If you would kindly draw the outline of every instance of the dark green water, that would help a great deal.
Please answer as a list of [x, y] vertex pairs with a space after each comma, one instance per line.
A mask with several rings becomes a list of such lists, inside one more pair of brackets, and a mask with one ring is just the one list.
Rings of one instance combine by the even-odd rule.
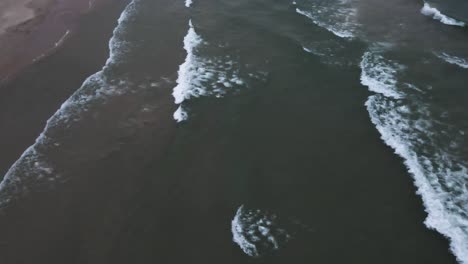
[[[23, 236], [40, 234], [38, 226], [56, 222], [71, 241], [63, 257], [82, 263], [199, 263], [446, 263], [467, 263], [468, 216], [466, 135], [468, 128], [467, 90], [468, 32], [464, 27], [447, 25], [419, 13], [424, 3], [417, 1], [261, 1], [196, 1], [188, 8], [181, 2], [138, 0], [128, 6], [111, 41], [111, 57], [102, 71], [89, 78], [49, 121], [44, 133], [7, 173], [0, 192], [6, 227], [17, 217], [42, 213], [35, 228], [25, 229]], [[47, 260], [62, 258], [49, 253]]]

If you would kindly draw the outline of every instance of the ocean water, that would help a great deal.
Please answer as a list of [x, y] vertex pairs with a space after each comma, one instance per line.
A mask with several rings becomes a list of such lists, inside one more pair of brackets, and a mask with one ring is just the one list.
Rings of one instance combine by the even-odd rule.
[[[171, 1], [133, 0], [123, 12], [110, 42], [110, 55], [103, 69], [88, 78], [48, 121], [43, 132], [10, 169], [0, 185], [0, 206], [5, 209], [41, 193], [51, 192], [84, 175], [91, 181], [124, 164], [129, 177], [146, 179], [127, 197], [130, 204], [117, 235], [112, 238], [111, 260], [115, 263], [167, 261], [173, 263], [194, 262], [256, 263], [468, 263], [468, 89], [468, 30], [460, 12], [449, 12], [466, 3], [452, 1], [447, 5], [418, 1], [323, 0]], [[156, 155], [158, 146], [164, 154]]]

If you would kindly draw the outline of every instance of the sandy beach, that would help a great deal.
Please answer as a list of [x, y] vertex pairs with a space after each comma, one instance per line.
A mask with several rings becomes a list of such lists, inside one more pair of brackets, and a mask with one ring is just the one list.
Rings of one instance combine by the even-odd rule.
[[[0, 11], [1, 9], [0, 18], [0, 34], [4, 34], [6, 30], [10, 28], [26, 22], [39, 16], [40, 10], [47, 10], [52, 2], [51, 0], [40, 1], [22, 0], [18, 1], [8, 0], [0, 3]], [[34, 6], [31, 5], [34, 4]]]
[[16, 74], [27, 66], [49, 55], [55, 50], [76, 30], [79, 21], [82, 16], [106, 1], [99, 1], [95, 2], [87, 0], [79, 0], [75, 1], [65, 0], [41, 0], [37, 1], [27, 0], [9, 0], [0, 2], [0, 84], [12, 79]]

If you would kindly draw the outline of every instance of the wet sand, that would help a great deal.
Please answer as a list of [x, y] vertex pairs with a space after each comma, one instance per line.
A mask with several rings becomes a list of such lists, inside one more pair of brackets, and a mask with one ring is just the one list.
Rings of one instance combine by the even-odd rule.
[[[108, 56], [108, 42], [116, 25], [116, 21], [127, 0], [115, 0], [110, 2], [101, 2], [102, 7], [83, 16], [79, 26], [64, 44], [62, 48], [49, 55], [46, 60], [37, 62], [33, 65], [25, 69], [17, 76], [9, 81], [0, 84], [0, 89], [4, 95], [0, 99], [0, 126], [2, 130], [0, 161], [0, 174], [4, 175], [7, 170], [26, 148], [32, 144], [44, 127], [47, 120], [60, 106], [82, 83], [87, 77], [101, 68]], [[27, 59], [29, 55], [21, 56], [21, 59]], [[17, 64], [18, 68], [27, 66]]]
[[[155, 177], [145, 171], [150, 164], [155, 164], [165, 152], [174, 134], [175, 124], [171, 114], [175, 109], [171, 95], [173, 83], [167, 82], [163, 87], [150, 89], [143, 97], [116, 98], [107, 105], [98, 106], [101, 120], [92, 115], [84, 115], [85, 122], [81, 122], [69, 135], [65, 135], [64, 152], [65, 156], [73, 151], [87, 162], [71, 164], [66, 170], [68, 180], [59, 185], [37, 186], [36, 190], [13, 202], [0, 216], [0, 263], [10, 264], [29, 263], [108, 263], [117, 237], [123, 230], [132, 207], [132, 197], [137, 196], [149, 177]], [[109, 55], [108, 44], [117, 19], [128, 1], [114, 1], [104, 9], [100, 9], [86, 16], [80, 24], [79, 30], [54, 54], [29, 68], [3, 88], [8, 96], [2, 97], [0, 123], [5, 132], [2, 137], [1, 168], [3, 174], [28, 146], [32, 144], [44, 127], [46, 121], [75, 90], [80, 87], [85, 78], [99, 70], [104, 64]], [[182, 40], [186, 30], [186, 18], [176, 19], [171, 15], [160, 15], [168, 10], [163, 7], [172, 5], [173, 1], [157, 1], [154, 10], [155, 16], [159, 14], [163, 24], [168, 25], [175, 19], [174, 26], [155, 29], [155, 34], [168, 36], [155, 49], [156, 56], [162, 63], [150, 70], [157, 76], [165, 76], [176, 71], [183, 58]], [[143, 103], [135, 100], [151, 100], [155, 112], [139, 112]], [[68, 163], [67, 158], [58, 158], [59, 162]], [[134, 110], [142, 116], [133, 117]], [[166, 185], [161, 185], [161, 191], [168, 189]]]
[[[1, 86], [3, 95], [0, 99], [0, 126], [2, 130], [2, 136], [0, 140], [0, 174], [4, 176], [8, 169], [27, 147], [31, 145], [43, 129], [47, 120], [74, 91], [81, 86], [82, 82], [90, 75], [100, 69], [108, 57], [108, 42], [117, 23], [117, 19], [128, 1], [124, 0], [117, 0], [101, 4], [102, 8], [96, 9], [83, 16], [75, 32], [63, 46], [45, 59], [36, 63], [22, 71], [20, 75]], [[61, 263], [83, 263], [70, 257], [71, 252], [70, 244], [66, 243], [68, 233], [63, 228], [71, 232], [80, 232], [65, 221], [60, 221], [61, 217], [67, 214], [56, 205], [67, 198], [74, 195], [66, 187], [64, 196], [54, 201], [43, 197], [38, 199], [33, 203], [24, 203], [15, 208], [11, 214], [1, 215], [2, 231], [3, 235], [0, 241], [0, 263], [10, 264], [17, 263], [50, 263], [57, 263], [53, 260], [68, 260]]]
[[43, 1], [38, 1], [34, 2], [36, 9], [29, 5], [34, 3], [30, 0], [21, 0], [17, 1], [11, 0], [6, 0], [0, 3], [0, 34], [4, 34], [10, 27], [14, 27], [29, 20], [33, 19], [37, 16], [39, 16], [38, 11], [42, 9], [48, 9], [53, 2], [49, 0]]
[[0, 85], [10, 80], [23, 69], [29, 65], [49, 55], [61, 45], [73, 32], [77, 28], [80, 18], [86, 13], [111, 0], [88, 1], [90, 0], [41, 0], [37, 1], [25, 0], [16, 1], [14, 0], [8, 0], [0, 2]]

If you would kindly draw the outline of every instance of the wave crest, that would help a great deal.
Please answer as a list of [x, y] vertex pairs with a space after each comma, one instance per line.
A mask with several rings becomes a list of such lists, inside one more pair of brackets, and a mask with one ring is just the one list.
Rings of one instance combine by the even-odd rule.
[[[369, 90], [379, 93], [369, 97], [366, 104], [371, 120], [381, 135], [382, 140], [396, 151], [394, 152], [402, 157], [408, 170], [413, 177], [418, 193], [422, 198], [428, 216], [425, 223], [428, 228], [434, 229], [450, 239], [452, 251], [459, 261], [464, 264], [468, 263], [468, 199], [468, 165], [459, 152], [464, 141], [464, 132], [444, 121], [441, 114], [433, 113], [434, 109], [416, 96], [412, 96], [403, 92], [403, 84], [398, 79], [398, 63], [391, 63], [381, 54], [369, 51], [364, 55], [361, 63], [362, 75], [367, 76], [371, 75], [373, 79], [362, 78], [362, 84], [368, 86]], [[410, 88], [415, 85], [405, 84]]]
[[427, 3], [426, 2], [421, 10], [421, 14], [432, 17], [434, 19], [439, 21], [444, 24], [448, 25], [464, 27], [466, 25], [464, 22], [458, 21], [443, 14], [437, 9], [433, 7], [432, 7]]

